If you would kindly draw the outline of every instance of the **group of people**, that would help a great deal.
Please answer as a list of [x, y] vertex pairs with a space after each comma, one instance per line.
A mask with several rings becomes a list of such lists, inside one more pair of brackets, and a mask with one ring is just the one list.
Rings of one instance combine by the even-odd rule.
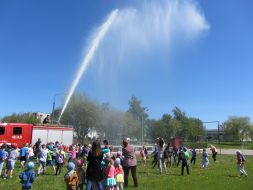
[[[53, 172], [52, 175], [60, 175], [63, 166], [66, 164], [67, 172], [64, 176], [64, 180], [66, 184], [66, 188], [69, 190], [83, 190], [86, 181], [86, 190], [96, 189], [101, 190], [105, 188], [108, 189], [113, 189], [122, 190], [128, 186], [128, 177], [131, 170], [135, 188], [138, 187], [138, 182], [136, 170], [137, 163], [134, 145], [133, 146], [129, 144], [129, 139], [127, 138], [122, 141], [122, 152], [119, 151], [115, 154], [112, 153], [113, 148], [106, 139], [102, 142], [98, 140], [94, 141], [92, 144], [84, 145], [79, 144], [67, 147], [57, 142], [53, 143], [43, 144], [39, 138], [33, 147], [27, 144], [25, 144], [20, 150], [15, 143], [10, 145], [2, 144], [0, 151], [0, 175], [1, 177], [4, 164], [6, 162], [6, 168], [3, 175], [3, 179], [12, 178], [13, 170], [14, 170], [16, 161], [20, 159], [20, 164], [21, 168], [27, 168], [19, 174], [23, 190], [30, 189], [37, 176], [46, 175], [47, 171], [47, 167], [52, 167]], [[37, 163], [37, 170], [33, 169]]]
[[[85, 182], [87, 190], [95, 189], [102, 190], [105, 188], [109, 190], [115, 189], [122, 190], [126, 187], [128, 187], [128, 177], [131, 170], [134, 186], [138, 188], [137, 169], [137, 163], [136, 154], [134, 146], [129, 143], [129, 138], [125, 138], [122, 142], [122, 152], [120, 151], [113, 155], [113, 148], [107, 140], [101, 141], [97, 140], [90, 144], [79, 144], [67, 147], [58, 142], [53, 143], [43, 144], [39, 138], [34, 146], [26, 144], [19, 150], [16, 144], [9, 145], [3, 144], [0, 150], [0, 177], [2, 174], [4, 163], [6, 163], [5, 169], [3, 173], [3, 179], [12, 178], [14, 168], [17, 160], [19, 159], [21, 168], [28, 168], [19, 174], [23, 190], [31, 189], [35, 178], [41, 175], [45, 175], [47, 171], [47, 167], [52, 167], [53, 171], [53, 175], [60, 175], [65, 162], [66, 164], [67, 172], [64, 176], [67, 190], [83, 190]], [[184, 170], [186, 169], [187, 174], [190, 175], [189, 166], [190, 163], [195, 165], [197, 158], [197, 151], [194, 149], [189, 150], [185, 147], [171, 147], [170, 144], [165, 145], [163, 138], [157, 138], [153, 153], [152, 154], [154, 159], [152, 160], [153, 169], [157, 164], [161, 175], [163, 172], [166, 174], [169, 166], [170, 168], [173, 164], [178, 167], [181, 162], [181, 175], [184, 175]], [[244, 166], [246, 159], [240, 151], [236, 152], [237, 158], [238, 170], [241, 175], [247, 176]], [[201, 164], [203, 168], [207, 168], [209, 164], [208, 155], [206, 149], [202, 149], [202, 159]], [[145, 166], [148, 155], [147, 147], [143, 146], [140, 152], [141, 160]], [[211, 146], [210, 150], [212, 154], [213, 161], [216, 162], [217, 151], [216, 147]], [[36, 172], [34, 168], [37, 163], [38, 166]], [[191, 160], [190, 157], [190, 151], [191, 153]]]
[[[179, 149], [175, 146], [171, 147], [169, 142], [166, 147], [164, 140], [162, 139], [164, 138], [157, 138], [155, 143], [154, 150], [152, 153], [154, 159], [152, 160], [153, 168], [157, 165], [158, 165], [160, 174], [164, 173], [163, 172], [167, 173], [168, 166], [171, 167], [173, 163], [178, 167], [181, 162], [181, 174], [183, 177], [185, 168], [188, 175], [190, 174], [189, 167], [190, 164], [194, 165], [196, 164], [197, 156], [197, 150], [195, 149], [191, 149], [189, 150], [185, 147], [179, 147]], [[244, 168], [244, 164], [246, 160], [242, 153], [239, 151], [236, 152], [237, 158], [237, 160], [238, 170], [242, 176], [243, 175], [247, 176], [247, 174]], [[203, 149], [202, 150], [202, 156], [201, 165], [203, 168], [207, 168], [210, 162], [209, 162], [207, 150], [205, 148]], [[214, 162], [216, 162], [216, 158], [218, 153], [217, 149], [215, 146], [211, 145], [210, 147], [210, 151], [212, 155], [213, 161]], [[144, 158], [144, 156], [141, 152], [140, 156]], [[191, 154], [191, 160], [190, 157], [190, 152]]]

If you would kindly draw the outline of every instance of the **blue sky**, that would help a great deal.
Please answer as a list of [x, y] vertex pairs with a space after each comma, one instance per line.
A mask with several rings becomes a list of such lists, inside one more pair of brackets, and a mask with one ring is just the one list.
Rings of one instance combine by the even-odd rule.
[[[124, 110], [128, 108], [128, 101], [132, 95], [136, 95], [149, 110], [150, 117], [159, 118], [164, 113], [170, 113], [174, 106], [178, 106], [190, 116], [198, 117], [204, 121], [217, 120], [224, 121], [230, 116], [248, 116], [252, 118], [253, 92], [251, 88], [253, 64], [253, 26], [252, 22], [253, 16], [252, 8], [253, 4], [251, 0], [235, 1], [226, 0], [220, 1], [185, 1], [205, 20], [199, 25], [186, 25], [184, 14], [184, 5], [176, 5], [178, 12], [174, 12], [170, 18], [162, 19], [167, 9], [153, 9], [153, 6], [170, 6], [172, 1], [146, 1], [136, 0], [126, 1], [112, 0], [108, 1], [90, 0], [82, 1], [52, 0], [36, 1], [31, 0], [17, 1], [2, 0], [0, 4], [0, 64], [1, 68], [0, 83], [1, 88], [0, 101], [0, 117], [13, 113], [35, 111], [48, 112], [52, 110], [53, 97], [57, 93], [67, 91], [73, 80], [87, 48], [88, 43], [94, 30], [102, 24], [110, 12], [117, 8], [121, 14], [119, 19], [105, 37], [78, 86], [77, 91], [85, 92], [93, 99], [103, 102], [109, 101], [112, 106]], [[158, 25], [155, 23], [147, 30], [150, 20], [157, 14], [157, 10], [159, 10]], [[63, 95], [58, 95], [56, 99], [56, 105], [60, 106]], [[161, 30], [167, 25], [166, 21], [170, 22], [169, 30]], [[146, 15], [149, 10], [155, 11], [149, 15]], [[157, 31], [152, 26], [159, 26]], [[128, 14], [133, 17], [131, 21]], [[137, 14], [130, 11], [136, 10]]]

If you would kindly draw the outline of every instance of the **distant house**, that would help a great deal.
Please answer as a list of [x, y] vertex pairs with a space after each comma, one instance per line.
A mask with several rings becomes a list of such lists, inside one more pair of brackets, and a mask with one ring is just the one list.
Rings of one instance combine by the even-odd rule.
[[175, 145], [177, 148], [181, 146], [182, 142], [182, 139], [179, 137], [174, 137], [176, 138], [172, 138], [170, 141], [170, 146], [174, 147]]
[[37, 119], [39, 119], [40, 123], [43, 123], [44, 119], [49, 115], [51, 114], [40, 112], [33, 112], [32, 115]]

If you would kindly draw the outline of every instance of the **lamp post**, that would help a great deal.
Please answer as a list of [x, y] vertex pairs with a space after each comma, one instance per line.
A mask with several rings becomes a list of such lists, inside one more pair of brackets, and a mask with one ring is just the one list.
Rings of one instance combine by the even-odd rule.
[[145, 121], [144, 117], [145, 111], [148, 111], [148, 108], [144, 107], [143, 109], [142, 116], [142, 127], [141, 132], [142, 130], [141, 137], [141, 141], [143, 147], [144, 139], [144, 129]]
[[218, 127], [217, 125], [218, 135], [218, 142], [220, 150], [220, 155], [221, 153], [220, 140], [220, 125], [219, 121], [208, 121], [204, 122], [201, 123], [217, 123]]
[[53, 123], [54, 114], [55, 108], [55, 101], [57, 96], [64, 94], [67, 94], [64, 92], [62, 93], [56, 93], [53, 98], [53, 102], [52, 115], [51, 123]]

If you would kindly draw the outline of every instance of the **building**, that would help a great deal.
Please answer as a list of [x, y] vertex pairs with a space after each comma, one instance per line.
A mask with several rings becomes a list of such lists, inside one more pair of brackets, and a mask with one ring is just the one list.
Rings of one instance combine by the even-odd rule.
[[[218, 129], [206, 129], [206, 134], [205, 139], [209, 140], [213, 140], [211, 141], [216, 140], [218, 141], [219, 140], [218, 135]], [[224, 139], [222, 138], [223, 134], [223, 130], [221, 128], [219, 132], [220, 132], [220, 140]]]

